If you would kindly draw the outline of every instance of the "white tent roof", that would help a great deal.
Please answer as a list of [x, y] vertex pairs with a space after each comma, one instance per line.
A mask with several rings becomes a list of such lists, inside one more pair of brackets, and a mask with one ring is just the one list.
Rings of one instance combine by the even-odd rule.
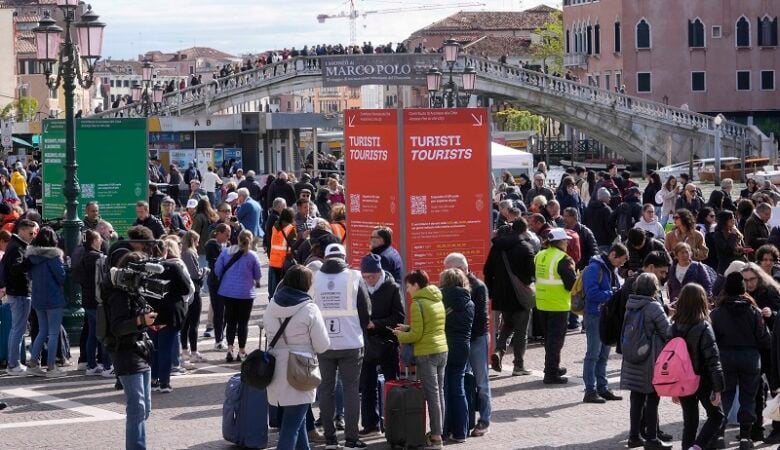
[[533, 166], [533, 155], [530, 153], [517, 150], [507, 146], [492, 142], [491, 145], [492, 170], [505, 169], [531, 169]]

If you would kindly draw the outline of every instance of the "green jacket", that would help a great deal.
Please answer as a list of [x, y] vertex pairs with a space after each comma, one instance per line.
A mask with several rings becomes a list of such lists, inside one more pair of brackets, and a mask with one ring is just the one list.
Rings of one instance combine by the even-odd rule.
[[445, 332], [445, 321], [446, 315], [441, 292], [435, 285], [430, 285], [413, 293], [409, 314], [410, 318], [410, 328], [408, 332], [403, 332], [398, 335], [399, 342], [406, 344], [414, 344], [414, 356], [424, 356], [447, 352], [448, 348]]

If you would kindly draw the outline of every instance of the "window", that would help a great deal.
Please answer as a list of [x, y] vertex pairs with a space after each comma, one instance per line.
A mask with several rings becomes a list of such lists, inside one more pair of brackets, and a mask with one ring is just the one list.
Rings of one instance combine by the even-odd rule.
[[129, 81], [129, 80], [125, 79], [127, 80], [123, 80], [123, 87], [128, 88], [130, 86]]
[[637, 73], [637, 93], [651, 93], [651, 73], [645, 73]]
[[704, 25], [701, 20], [698, 18], [692, 21], [688, 20], [688, 46], [691, 48], [705, 48], [705, 38]]
[[611, 90], [612, 86], [611, 85], [611, 75], [609, 74], [605, 74], [605, 86], [604, 86], [606, 90]]
[[621, 73], [617, 72], [615, 74], [615, 85], [617, 89], [620, 89], [622, 85], [622, 77]]
[[594, 87], [599, 88], [601, 87], [600, 82], [600, 75], [595, 75], [594, 78]]
[[691, 90], [695, 92], [702, 92], [706, 91], [705, 72], [691, 72]]
[[759, 18], [758, 21], [758, 45], [765, 47], [778, 45], [778, 20], [776, 16], [772, 21], [767, 15], [763, 19]]
[[619, 53], [621, 50], [621, 26], [620, 22], [615, 22], [614, 27], [614, 52]]
[[714, 25], [716, 26], [712, 26], [712, 38], [721, 38], [722, 36], [722, 27], [718, 25]]
[[750, 47], [750, 24], [748, 20], [743, 16], [737, 21], [736, 26], [736, 45], [738, 48], [743, 47]]
[[587, 40], [587, 54], [589, 55], [593, 54], [593, 37], [592, 30], [593, 30], [592, 26], [587, 26], [586, 32]]
[[113, 80], [110, 80], [110, 87], [115, 87], [115, 80], [111, 79]]
[[568, 54], [570, 53], [570, 30], [567, 29], [566, 31], [565, 42], [565, 53]]
[[596, 24], [594, 28], [594, 53], [596, 54], [600, 54], [600, 25]]
[[639, 49], [647, 49], [651, 48], [651, 32], [649, 23], [643, 18], [636, 26], [636, 47]]
[[775, 89], [775, 71], [761, 71], [761, 90], [770, 91]]
[[737, 71], [737, 91], [748, 91], [751, 89], [750, 82], [750, 71]]

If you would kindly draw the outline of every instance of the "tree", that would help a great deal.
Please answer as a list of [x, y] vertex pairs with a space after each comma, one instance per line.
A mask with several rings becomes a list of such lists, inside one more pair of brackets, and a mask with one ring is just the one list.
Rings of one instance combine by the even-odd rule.
[[16, 107], [15, 102], [11, 102], [6, 105], [1, 111], [0, 109], [0, 119], [5, 120], [9, 119], [12, 115], [14, 110]]
[[36, 98], [27, 96], [21, 96], [17, 102], [17, 107], [19, 119], [21, 121], [27, 121], [32, 120], [34, 116], [38, 109], [38, 102]]
[[539, 36], [540, 41], [532, 44], [531, 48], [535, 58], [542, 61], [542, 70], [548, 73], [563, 73], [564, 51], [564, 38], [562, 14], [559, 10], [550, 14], [548, 21], [542, 27], [535, 30], [535, 34]]
[[507, 110], [496, 113], [496, 119], [504, 124], [503, 131], [531, 131], [542, 134], [545, 122], [545, 120], [542, 116], [534, 115], [528, 111], [513, 109], [509, 109]]

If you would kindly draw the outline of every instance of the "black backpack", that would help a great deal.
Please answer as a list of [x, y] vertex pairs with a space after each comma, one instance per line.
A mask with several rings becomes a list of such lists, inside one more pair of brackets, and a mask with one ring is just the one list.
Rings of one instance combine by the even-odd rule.
[[633, 228], [636, 222], [632, 210], [634, 205], [630, 203], [622, 203], [617, 210], [617, 222], [616, 226], [618, 234], [624, 242], [627, 239], [628, 231]]
[[96, 327], [95, 331], [97, 340], [108, 350], [115, 350], [118, 342], [111, 330], [110, 323], [110, 312], [108, 302], [111, 287], [110, 276], [110, 270], [107, 256], [102, 254], [96, 262], [95, 269], [95, 295], [97, 304], [96, 313]]

